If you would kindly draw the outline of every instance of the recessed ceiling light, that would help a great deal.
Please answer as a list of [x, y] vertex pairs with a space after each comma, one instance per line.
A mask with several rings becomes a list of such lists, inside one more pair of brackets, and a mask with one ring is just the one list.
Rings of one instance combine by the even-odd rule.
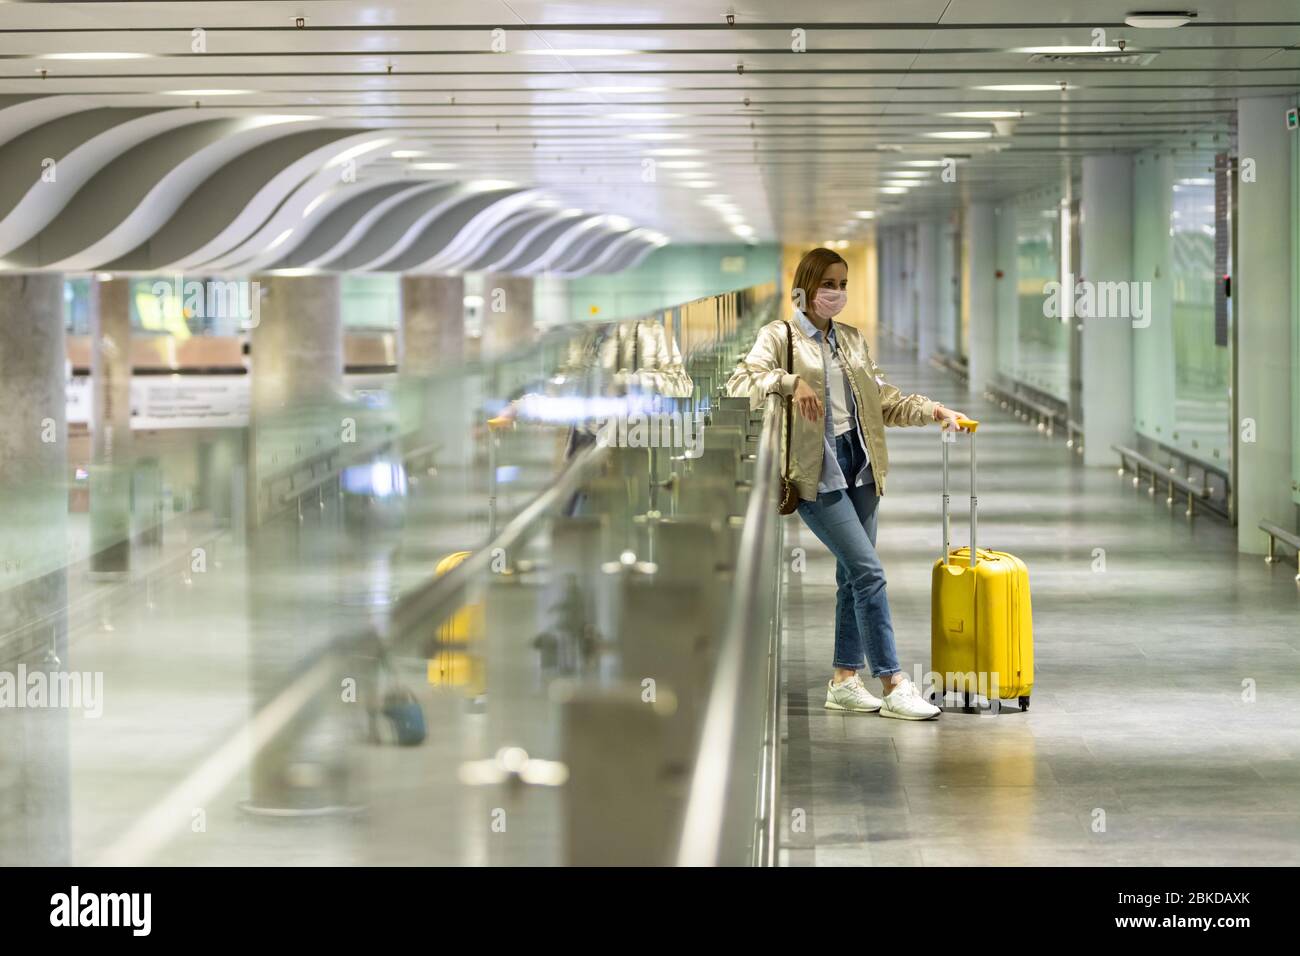
[[972, 140], [990, 138], [993, 134], [987, 131], [965, 130], [955, 130], [953, 131], [939, 131], [924, 133], [928, 137], [941, 139], [962, 140]]
[[548, 55], [570, 57], [595, 56], [617, 56], [634, 54], [642, 51], [630, 49], [614, 48], [603, 49], [599, 48], [553, 48], [543, 47], [509, 51], [524, 55]]
[[940, 115], [954, 118], [975, 119], [1013, 119], [1020, 118], [1026, 115], [1023, 111], [1015, 110], [977, 110], [971, 111], [946, 112]]
[[1040, 84], [1001, 84], [977, 86], [976, 89], [988, 91], [1003, 92], [1055, 92], [1063, 90], [1071, 90], [1077, 88], [1072, 84], [1064, 84], [1060, 83], [1050, 84]]
[[238, 89], [190, 89], [188, 90], [180, 90], [162, 91], [164, 95], [168, 95], [202, 97], [209, 96], [245, 95], [250, 94], [255, 91]]
[[1141, 12], [1128, 15], [1125, 19], [1126, 24], [1135, 28], [1143, 28], [1162, 29], [1175, 28], [1186, 24], [1198, 15], [1193, 12]]
[[136, 52], [66, 52], [64, 53], [54, 53], [40, 54], [39, 58], [43, 59], [76, 61], [77, 60], [97, 61], [118, 60], [126, 60], [150, 58], [152, 54]]

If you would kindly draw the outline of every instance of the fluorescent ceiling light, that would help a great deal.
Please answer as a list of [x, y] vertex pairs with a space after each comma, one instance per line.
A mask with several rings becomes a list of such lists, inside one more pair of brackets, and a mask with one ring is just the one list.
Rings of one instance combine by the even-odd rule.
[[1117, 46], [1065, 45], [1050, 45], [1013, 48], [1013, 52], [1033, 54], [1045, 54], [1084, 55], [1092, 53], [1097, 54], [1112, 54], [1126, 51]]
[[653, 122], [680, 118], [685, 114], [675, 113], [643, 113], [630, 112], [622, 113], [608, 114], [606, 118], [614, 120], [619, 120]]
[[924, 178], [930, 174], [920, 170], [897, 170], [888, 172], [889, 178]]
[[900, 165], [915, 167], [939, 167], [944, 165], [944, 161], [940, 160], [910, 160], [906, 161], [902, 161]]
[[917, 184], [911, 181], [890, 180], [882, 183], [883, 186], [905, 190], [912, 188]]
[[972, 111], [947, 112], [940, 115], [948, 117], [970, 119], [1016, 119], [1024, 116], [1023, 111], [1013, 110], [976, 110]]
[[405, 149], [403, 150], [395, 150], [390, 153], [392, 158], [402, 159], [419, 157], [429, 155], [428, 150], [419, 150]]
[[1005, 84], [985, 85], [974, 87], [979, 90], [1001, 92], [1055, 92], [1064, 89], [1069, 90], [1077, 88], [1072, 84], [1064, 84], [1057, 83], [1051, 84], [1032, 83], [1028, 84]]
[[707, 188], [715, 188], [717, 183], [710, 181], [689, 181], [682, 183], [685, 187], [694, 189]]
[[666, 87], [659, 85], [648, 85], [644, 86], [595, 86], [581, 87], [578, 91], [600, 95], [629, 95], [655, 93], [664, 91]]
[[698, 155], [703, 151], [695, 148], [660, 148], [647, 151], [649, 156], [677, 156]]
[[875, 212], [870, 210], [861, 210], [854, 213], [858, 218], [867, 219], [871, 219], [875, 217]]
[[126, 60], [150, 58], [152, 54], [133, 52], [68, 52], [66, 53], [50, 53], [37, 55], [42, 59], [76, 61], [80, 60], [93, 61]]
[[246, 95], [255, 92], [251, 90], [235, 89], [189, 89], [187, 90], [179, 90], [163, 91], [163, 95], [189, 96], [200, 97], [209, 96]]
[[892, 186], [887, 186], [885, 187], [881, 187], [879, 191], [882, 193], [890, 195], [899, 195], [907, 192], [907, 188]]
[[1197, 15], [1189, 12], [1149, 12], [1129, 14], [1125, 19], [1126, 24], [1135, 28], [1143, 28], [1162, 29], [1175, 28], [1186, 24]]
[[937, 131], [924, 134], [928, 137], [941, 139], [962, 140], [973, 140], [990, 138], [993, 133], [986, 131], [964, 130], [957, 130], [955, 131]]
[[443, 171], [457, 168], [457, 164], [444, 162], [428, 162], [424, 163], [411, 163], [409, 168], [418, 170], [431, 171]]
[[642, 52], [637, 50], [620, 48], [554, 48], [544, 47], [509, 51], [523, 55], [548, 55], [570, 57], [595, 56], [616, 56], [627, 55]]

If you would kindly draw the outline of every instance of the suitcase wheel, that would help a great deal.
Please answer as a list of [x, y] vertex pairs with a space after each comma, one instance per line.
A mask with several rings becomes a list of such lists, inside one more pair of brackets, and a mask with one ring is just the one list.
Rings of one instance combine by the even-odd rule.
[[1021, 711], [1026, 711], [1029, 709], [1030, 699], [1028, 696], [1022, 696], [1018, 698]]

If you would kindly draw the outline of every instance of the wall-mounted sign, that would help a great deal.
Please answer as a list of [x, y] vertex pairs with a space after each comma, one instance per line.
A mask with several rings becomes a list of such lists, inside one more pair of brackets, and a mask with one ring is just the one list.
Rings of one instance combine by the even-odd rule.
[[[247, 375], [153, 375], [133, 376], [130, 387], [132, 430], [144, 430], [190, 428], [231, 428], [247, 426], [249, 420], [250, 380]], [[68, 424], [92, 424], [93, 394], [90, 376], [73, 376], [68, 380], [66, 413]], [[345, 375], [345, 381], [361, 401], [372, 407], [386, 403], [393, 374], [371, 374]]]

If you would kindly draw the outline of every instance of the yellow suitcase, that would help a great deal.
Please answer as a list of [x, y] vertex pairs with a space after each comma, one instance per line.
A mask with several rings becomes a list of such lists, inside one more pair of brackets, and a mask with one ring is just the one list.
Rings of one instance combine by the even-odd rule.
[[939, 692], [959, 691], [968, 706], [972, 694], [990, 700], [1018, 700], [1021, 710], [1027, 710], [1034, 681], [1031, 602], [1028, 571], [1024, 562], [1010, 553], [977, 548], [976, 456], [973, 437], [978, 422], [963, 420], [962, 425], [972, 434], [970, 458], [971, 474], [970, 548], [950, 549], [948, 446], [957, 433], [945, 433], [943, 448], [943, 555], [934, 565], [932, 583], [932, 650], [931, 669]]

